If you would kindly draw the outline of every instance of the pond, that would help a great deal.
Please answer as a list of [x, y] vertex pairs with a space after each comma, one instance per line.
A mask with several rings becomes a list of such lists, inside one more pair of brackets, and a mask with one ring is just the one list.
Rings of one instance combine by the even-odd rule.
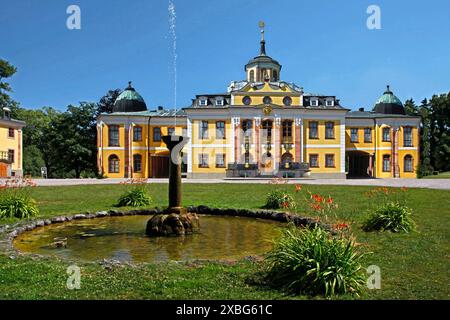
[[252, 255], [260, 255], [270, 250], [272, 246], [271, 241], [279, 235], [283, 224], [272, 221], [251, 218], [223, 216], [200, 216], [200, 223], [201, 229], [199, 233], [182, 237], [160, 237], [154, 238], [145, 236], [145, 226], [151, 216], [126, 216], [79, 220], [58, 224], [54, 224], [23, 233], [14, 240], [14, 245], [19, 251], [82, 261], [99, 261], [103, 259], [112, 259], [124, 262], [155, 262], [172, 260], [179, 261], [201, 259], [237, 259]]

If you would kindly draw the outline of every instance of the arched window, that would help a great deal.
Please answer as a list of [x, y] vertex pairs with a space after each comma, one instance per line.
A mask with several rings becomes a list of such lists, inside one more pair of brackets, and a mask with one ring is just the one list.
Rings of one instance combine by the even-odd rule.
[[278, 81], [278, 74], [276, 70], [273, 70], [272, 73], [272, 81]]
[[281, 158], [281, 163], [282, 167], [286, 167], [286, 165], [287, 163], [290, 167], [290, 165], [293, 161], [293, 157], [291, 153], [287, 152], [283, 154]]
[[249, 75], [249, 80], [250, 82], [254, 82], [255, 81], [254, 77], [255, 79], [254, 75], [255, 76], [254, 70], [250, 70]]
[[136, 172], [142, 172], [142, 156], [140, 154], [136, 154], [134, 155], [133, 156], [133, 171]]
[[244, 131], [244, 135], [247, 136], [251, 136], [252, 132], [252, 120], [244, 120], [242, 124], [242, 130]]
[[406, 155], [404, 158], [404, 172], [413, 172], [413, 157], [410, 155]]
[[119, 173], [119, 159], [117, 155], [110, 155], [108, 159], [108, 169], [109, 173]]

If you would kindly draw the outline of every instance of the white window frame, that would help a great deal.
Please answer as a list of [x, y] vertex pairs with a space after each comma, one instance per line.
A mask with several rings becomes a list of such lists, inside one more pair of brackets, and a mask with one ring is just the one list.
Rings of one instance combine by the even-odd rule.
[[222, 98], [216, 98], [216, 106], [224, 106], [224, 99]]
[[318, 98], [314, 97], [316, 98], [311, 98], [310, 101], [310, 106], [312, 107], [316, 107], [320, 104], [317, 102], [319, 102]]
[[200, 98], [199, 101], [199, 106], [207, 106], [208, 102], [207, 103], [207, 98]]
[[334, 106], [334, 99], [330, 98], [327, 98], [325, 104], [327, 107], [331, 107]]

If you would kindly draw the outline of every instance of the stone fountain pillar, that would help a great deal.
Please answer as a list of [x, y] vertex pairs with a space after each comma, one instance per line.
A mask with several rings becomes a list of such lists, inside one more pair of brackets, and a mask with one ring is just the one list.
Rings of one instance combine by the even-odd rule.
[[150, 236], [167, 236], [174, 235], [179, 236], [193, 233], [199, 229], [199, 219], [195, 213], [188, 213], [186, 208], [182, 207], [182, 192], [181, 169], [181, 152], [182, 148], [188, 141], [189, 137], [171, 135], [161, 137], [163, 141], [166, 145], [170, 152], [169, 160], [170, 164], [169, 169], [169, 207], [164, 210], [162, 214], [158, 214], [152, 217], [147, 223], [146, 234]]

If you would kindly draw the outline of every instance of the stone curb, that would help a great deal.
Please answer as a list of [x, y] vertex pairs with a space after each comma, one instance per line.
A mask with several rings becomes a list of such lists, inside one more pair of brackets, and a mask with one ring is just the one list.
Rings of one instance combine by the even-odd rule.
[[[159, 207], [152, 209], [138, 209], [126, 211], [114, 210], [104, 211], [100, 211], [93, 213], [83, 213], [67, 216], [59, 216], [48, 219], [40, 219], [17, 223], [11, 226], [10, 225], [0, 226], [0, 252], [4, 252], [8, 253], [12, 252], [16, 253], [18, 252], [13, 246], [13, 240], [22, 233], [36, 229], [47, 225], [68, 222], [74, 220], [101, 218], [111, 216], [155, 215], [164, 212]], [[187, 207], [188, 212], [204, 215], [225, 216], [245, 217], [270, 220], [286, 223], [292, 223], [298, 227], [309, 227], [313, 228], [319, 226], [329, 231], [333, 232], [331, 225], [322, 223], [312, 218], [302, 217], [295, 214], [285, 212], [270, 210], [257, 210], [243, 209], [221, 208], [213, 208], [201, 205], [199, 206], [191, 206]]]

